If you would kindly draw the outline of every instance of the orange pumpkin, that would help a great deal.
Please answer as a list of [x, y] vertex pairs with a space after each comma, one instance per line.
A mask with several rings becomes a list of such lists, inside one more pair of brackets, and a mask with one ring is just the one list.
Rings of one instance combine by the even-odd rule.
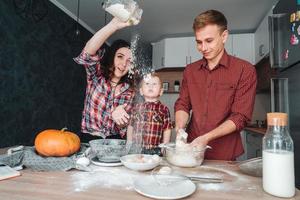
[[74, 133], [68, 131], [64, 131], [67, 129], [65, 128], [61, 129], [63, 130], [55, 130], [53, 129], [45, 130], [41, 132], [36, 136], [35, 141], [35, 148], [37, 152], [41, 155], [46, 156], [52, 156], [59, 157], [68, 156], [76, 152], [80, 149], [80, 140], [78, 136]]

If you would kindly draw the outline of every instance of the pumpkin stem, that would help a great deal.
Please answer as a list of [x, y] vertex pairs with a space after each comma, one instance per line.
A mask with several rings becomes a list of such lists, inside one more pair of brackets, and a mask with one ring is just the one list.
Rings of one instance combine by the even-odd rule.
[[63, 132], [67, 130], [69, 128], [65, 127], [60, 130]]

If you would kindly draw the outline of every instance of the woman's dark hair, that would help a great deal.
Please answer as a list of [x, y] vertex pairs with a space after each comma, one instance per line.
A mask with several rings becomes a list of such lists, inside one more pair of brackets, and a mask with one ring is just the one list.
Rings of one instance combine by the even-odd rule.
[[[105, 50], [103, 57], [101, 60], [101, 71], [106, 80], [110, 80], [112, 77], [115, 69], [114, 62], [114, 58], [116, 53], [118, 49], [125, 47], [130, 48], [130, 44], [124, 40], [119, 39], [119, 40], [114, 41], [110, 47], [108, 46]], [[121, 78], [120, 83], [121, 83], [125, 82], [130, 84], [131, 87], [133, 87], [133, 79], [131, 79], [128, 77], [128, 73]]]

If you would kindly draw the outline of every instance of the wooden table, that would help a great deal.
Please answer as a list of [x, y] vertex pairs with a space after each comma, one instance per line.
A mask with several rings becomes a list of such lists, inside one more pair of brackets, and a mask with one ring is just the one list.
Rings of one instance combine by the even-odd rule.
[[[150, 174], [150, 172], [136, 172], [128, 169], [123, 166], [115, 167], [102, 167], [91, 165], [92, 172], [85, 172], [76, 170], [72, 170], [67, 172], [35, 172], [29, 169], [22, 170], [22, 176], [6, 180], [0, 181], [0, 199], [3, 200], [82, 200], [108, 200], [115, 199], [132, 200], [149, 199], [135, 192], [133, 185], [133, 181], [138, 178], [142, 178]], [[197, 183], [197, 189], [195, 193], [186, 199], [206, 200], [207, 199], [228, 199], [233, 200], [237, 199], [250, 200], [264, 199], [262, 200], [280, 199], [263, 192], [262, 185], [262, 179], [242, 174], [237, 167], [237, 163], [224, 161], [205, 161], [202, 166], [194, 168], [173, 168], [188, 175], [204, 175], [224, 178], [224, 183], [212, 184], [214, 183]], [[299, 190], [296, 190], [296, 196], [290, 199], [300, 199]]]

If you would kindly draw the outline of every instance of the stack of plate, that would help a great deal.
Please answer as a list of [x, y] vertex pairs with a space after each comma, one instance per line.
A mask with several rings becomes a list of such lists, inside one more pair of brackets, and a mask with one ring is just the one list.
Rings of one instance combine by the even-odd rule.
[[188, 180], [177, 181], [176, 183], [168, 185], [162, 185], [157, 182], [153, 176], [148, 176], [144, 178], [136, 180], [134, 183], [134, 189], [139, 193], [144, 196], [156, 199], [179, 199], [184, 198], [193, 194], [196, 190], [196, 186], [192, 181]]

